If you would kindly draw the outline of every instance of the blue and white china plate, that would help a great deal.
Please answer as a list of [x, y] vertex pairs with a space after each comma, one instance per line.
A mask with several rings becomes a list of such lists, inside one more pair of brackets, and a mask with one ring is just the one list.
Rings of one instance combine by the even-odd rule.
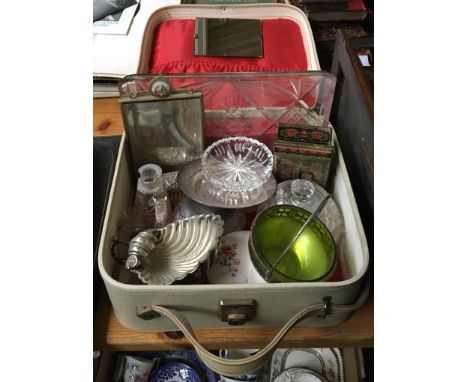
[[186, 364], [179, 362], [170, 362], [161, 365], [150, 377], [149, 382], [202, 382], [202, 379], [195, 370], [195, 369]]

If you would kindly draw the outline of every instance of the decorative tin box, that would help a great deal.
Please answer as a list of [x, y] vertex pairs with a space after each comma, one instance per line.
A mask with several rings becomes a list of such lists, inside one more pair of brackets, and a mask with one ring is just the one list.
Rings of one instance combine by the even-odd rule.
[[274, 148], [274, 175], [279, 182], [292, 179], [298, 178], [316, 181], [317, 183], [326, 188], [328, 184], [329, 176], [335, 154], [335, 149], [333, 141], [333, 130], [331, 126], [318, 126], [287, 124], [280, 124], [278, 131], [278, 137], [275, 141]]
[[307, 142], [316, 144], [327, 145], [333, 145], [332, 136], [332, 128], [328, 126], [316, 126], [293, 124], [288, 124], [280, 123], [278, 131], [278, 139], [291, 141], [302, 142]]

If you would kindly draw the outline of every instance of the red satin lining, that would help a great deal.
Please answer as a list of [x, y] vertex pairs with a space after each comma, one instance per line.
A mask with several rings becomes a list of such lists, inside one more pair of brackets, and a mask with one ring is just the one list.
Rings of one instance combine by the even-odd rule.
[[307, 70], [307, 59], [300, 27], [293, 21], [285, 19], [262, 20], [263, 46], [264, 57], [260, 58], [235, 58], [193, 56], [195, 20], [189, 19], [186, 20], [168, 20], [160, 24], [155, 32], [151, 68], [151, 74], [164, 73], [195, 73], [218, 72], [267, 72], [290, 71], [302, 71]]

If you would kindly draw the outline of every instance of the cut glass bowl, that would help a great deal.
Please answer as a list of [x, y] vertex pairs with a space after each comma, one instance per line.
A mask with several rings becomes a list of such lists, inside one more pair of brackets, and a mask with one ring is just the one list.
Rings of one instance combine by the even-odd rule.
[[230, 137], [215, 142], [207, 148], [202, 157], [202, 168], [205, 179], [215, 188], [222, 191], [235, 192], [249, 192], [257, 189], [266, 183], [272, 173], [273, 161], [273, 155], [266, 145], [254, 139], [245, 137]]

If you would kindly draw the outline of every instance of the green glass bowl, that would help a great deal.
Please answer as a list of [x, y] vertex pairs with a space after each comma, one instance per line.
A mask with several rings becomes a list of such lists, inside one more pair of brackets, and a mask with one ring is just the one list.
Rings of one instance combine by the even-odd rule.
[[[305, 282], [325, 280], [330, 276], [336, 265], [336, 256], [335, 243], [331, 234], [325, 225], [316, 217], [309, 224], [295, 242], [286, 256], [279, 264], [271, 276], [269, 282]], [[250, 257], [255, 268], [264, 279], [267, 273], [278, 258], [306, 221], [310, 214], [307, 210], [291, 205], [276, 205], [265, 210], [254, 219], [249, 238], [249, 249]]]

